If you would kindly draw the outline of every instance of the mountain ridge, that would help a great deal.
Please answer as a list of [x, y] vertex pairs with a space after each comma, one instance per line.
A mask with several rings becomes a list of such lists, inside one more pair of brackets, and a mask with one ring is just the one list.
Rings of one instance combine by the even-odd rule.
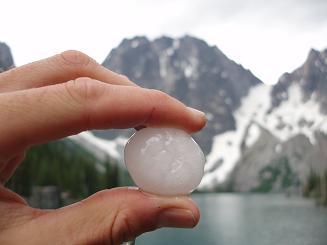
[[[292, 189], [299, 189], [306, 184], [308, 177], [312, 172], [317, 173], [324, 173], [327, 169], [327, 157], [323, 150], [327, 148], [327, 117], [323, 109], [327, 93], [324, 89], [327, 84], [327, 68], [326, 49], [320, 52], [311, 50], [304, 64], [291, 73], [285, 73], [281, 78], [278, 84], [274, 85], [270, 92], [266, 92], [263, 96], [270, 97], [270, 102], [266, 100], [266, 106], [265, 110], [256, 109], [254, 118], [261, 126], [256, 142], [247, 149], [234, 164], [235, 168], [230, 173], [229, 181], [234, 191], [256, 191], [261, 190], [278, 191]], [[263, 172], [271, 176], [265, 178], [261, 176]], [[274, 137], [265, 135], [267, 131], [271, 133]], [[282, 175], [286, 168], [288, 176]], [[286, 181], [288, 184], [283, 185], [279, 184]], [[243, 141], [246, 140], [247, 135], [245, 135]], [[310, 82], [315, 85], [309, 86]]]
[[[201, 136], [206, 135], [207, 139], [203, 140], [195, 135], [197, 141], [203, 146], [208, 158], [205, 170], [206, 174], [200, 186], [201, 190], [215, 189], [226, 181], [232, 183], [235, 191], [247, 191], [260, 190], [279, 191], [292, 188], [304, 183], [311, 169], [325, 169], [327, 160], [320, 148], [325, 146], [324, 136], [327, 131], [326, 118], [324, 110], [327, 92], [326, 85], [326, 49], [320, 52], [312, 49], [303, 65], [291, 72], [283, 74], [276, 85], [268, 87], [259, 80], [254, 79], [251, 83], [244, 79], [239, 79], [238, 76], [245, 76], [243, 67], [230, 60], [216, 47], [206, 45], [204, 41], [187, 36], [176, 39], [165, 37], [155, 39], [151, 41], [144, 37], [124, 40], [105, 60], [104, 65], [112, 69], [125, 74], [135, 81], [143, 86], [162, 90], [176, 97], [185, 103], [207, 112], [209, 130], [205, 133], [201, 132]], [[275, 182], [260, 177], [262, 170], [266, 175], [271, 171], [280, 174], [273, 177]], [[221, 130], [212, 130], [218, 121]], [[147, 73], [145, 68], [149, 63], [151, 71]], [[144, 56], [148, 56], [150, 61], [142, 60]], [[156, 80], [159, 85], [151, 83], [151, 79]], [[192, 85], [196, 93], [189, 91]], [[212, 115], [213, 111], [224, 112]], [[191, 100], [186, 96], [189, 92]], [[178, 92], [184, 90], [184, 95]], [[229, 103], [224, 107], [224, 101]], [[209, 76], [205, 72], [212, 72]], [[298, 156], [303, 158], [300, 162]], [[217, 55], [216, 59], [211, 55]], [[140, 69], [139, 63], [143, 64]], [[203, 55], [207, 57], [202, 60]]]
[[[111, 51], [103, 63], [103, 65], [117, 72], [124, 74], [141, 86], [163, 90], [190, 106], [203, 110], [207, 114], [208, 124], [204, 130], [194, 136], [203, 148], [208, 157], [204, 177], [199, 190], [213, 190], [227, 183], [235, 191], [280, 191], [299, 188], [305, 184], [308, 176], [312, 171], [320, 173], [327, 170], [327, 116], [327, 49], [320, 51], [312, 49], [304, 63], [292, 72], [283, 74], [275, 86], [266, 86], [248, 70], [228, 58], [215, 46], [209, 46], [203, 40], [189, 36], [174, 39], [165, 36], [152, 40], [142, 37], [124, 39], [120, 45]], [[105, 156], [112, 153], [122, 160], [123, 138], [117, 143], [117, 136], [130, 137], [132, 130], [111, 130], [107, 131], [92, 131], [98, 136], [108, 139], [116, 139], [109, 143], [88, 134], [75, 137], [75, 141], [88, 150], [99, 147], [97, 155]], [[9, 47], [0, 42], [0, 71], [4, 71], [14, 66]]]
[[271, 94], [274, 99], [272, 103], [272, 107], [278, 107], [280, 103], [284, 100], [288, 98], [288, 92], [289, 86], [293, 83], [298, 83], [301, 89], [303, 98], [303, 102], [309, 100], [312, 95], [316, 92], [318, 97], [319, 97], [318, 101], [320, 104], [320, 109], [322, 113], [327, 114], [327, 86], [326, 82], [327, 70], [327, 48], [320, 51], [313, 49], [310, 50], [306, 60], [301, 66], [290, 73], [284, 73], [274, 87]]
[[[189, 106], [202, 110], [207, 113], [208, 121], [206, 128], [194, 136], [203, 148], [206, 153], [210, 151], [212, 143], [212, 136], [230, 130], [235, 129], [235, 122], [231, 112], [239, 106], [242, 97], [246, 96], [249, 89], [253, 86], [262, 82], [249, 71], [245, 69], [240, 65], [229, 59], [215, 46], [210, 46], [203, 40], [189, 36], [184, 36], [178, 39], [174, 39], [164, 36], [151, 41], [145, 37], [137, 37], [130, 39], [124, 39], [118, 47], [112, 50], [103, 63], [104, 66], [115, 71], [126, 75], [140, 86], [161, 90], [175, 97]], [[105, 137], [110, 139], [122, 134], [130, 136], [131, 132], [115, 131], [117, 132], [99, 131], [94, 133], [101, 137]]]

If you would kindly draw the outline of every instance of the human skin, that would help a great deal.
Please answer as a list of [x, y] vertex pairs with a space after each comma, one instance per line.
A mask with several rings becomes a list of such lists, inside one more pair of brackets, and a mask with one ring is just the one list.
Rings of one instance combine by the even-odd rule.
[[75, 204], [55, 210], [42, 210], [30, 207], [22, 197], [3, 186], [24, 158], [25, 153], [31, 146], [44, 143], [91, 129], [127, 128], [140, 126], [163, 127], [176, 127], [191, 133], [198, 131], [204, 126], [206, 121], [203, 113], [188, 107], [163, 92], [139, 87], [126, 77], [106, 69], [84, 54], [77, 51], [67, 51], [52, 57], [4, 72], [0, 74], [0, 244], [117, 244], [134, 238], [142, 233], [162, 227], [177, 227], [192, 228], [198, 223], [200, 215], [197, 206], [189, 197], [163, 197], [146, 193], [134, 188], [117, 188], [101, 191]]

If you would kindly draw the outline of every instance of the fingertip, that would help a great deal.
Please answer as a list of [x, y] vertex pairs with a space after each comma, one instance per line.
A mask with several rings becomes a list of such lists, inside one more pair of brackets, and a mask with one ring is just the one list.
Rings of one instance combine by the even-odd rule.
[[199, 131], [203, 128], [205, 127], [207, 120], [205, 113], [201, 111], [191, 107], [187, 107], [188, 110], [191, 115], [192, 119], [192, 124], [190, 124], [190, 133], [193, 133]]
[[194, 226], [195, 226], [199, 223], [200, 219], [201, 216], [200, 211], [196, 203], [190, 198], [189, 197], [190, 205], [191, 203], [190, 208], [190, 209], [194, 217]]
[[[158, 195], [146, 192], [141, 189], [137, 187], [121, 187], [115, 188], [109, 190], [101, 191], [103, 195], [108, 195], [107, 199], [109, 196], [114, 197], [118, 200], [122, 201], [121, 204], [125, 204], [134, 203], [132, 210], [138, 210], [138, 213], [147, 216], [146, 213], [153, 218], [159, 215], [167, 210], [172, 210], [172, 212], [168, 212], [168, 216], [171, 215], [176, 214], [176, 219], [171, 221], [178, 223], [179, 217], [178, 211], [181, 210], [181, 216], [186, 216], [187, 213], [191, 213], [192, 219], [186, 219], [184, 224], [179, 224], [183, 227], [187, 228], [191, 228], [197, 225], [200, 219], [200, 212], [198, 207], [194, 200], [187, 196], [166, 196]], [[137, 219], [140, 220], [140, 217]]]
[[205, 118], [205, 113], [197, 109], [191, 107], [187, 107], [188, 110], [196, 117]]
[[160, 211], [159, 220], [159, 226], [162, 227], [166, 226], [169, 227], [178, 227], [191, 228], [195, 227], [198, 223], [200, 219], [200, 212], [198, 207], [196, 203], [190, 197], [186, 196], [163, 196], [150, 193], [142, 191], [143, 190], [138, 189], [138, 193], [142, 194], [148, 199], [147, 203], [155, 203], [155, 206], [160, 207], [157, 211]]

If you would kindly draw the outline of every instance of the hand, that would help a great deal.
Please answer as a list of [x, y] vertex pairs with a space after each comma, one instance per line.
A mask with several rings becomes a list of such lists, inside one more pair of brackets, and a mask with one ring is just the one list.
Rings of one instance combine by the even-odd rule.
[[206, 124], [204, 114], [190, 108], [162, 92], [139, 87], [125, 77], [110, 71], [99, 65], [87, 56], [77, 51], [67, 51], [61, 54], [8, 71], [0, 74], [0, 240], [0, 244], [117, 244], [134, 238], [142, 233], [166, 226], [173, 227], [194, 227], [199, 219], [199, 212], [195, 204], [188, 197], [161, 197], [148, 194], [132, 188], [118, 188], [101, 191], [78, 203], [56, 210], [43, 210], [32, 208], [17, 194], [4, 187], [4, 183], [10, 178], [16, 168], [23, 159], [26, 151], [30, 146], [57, 139], [89, 129], [126, 128], [142, 125], [155, 127], [166, 126], [177, 127], [192, 133], [199, 130]]

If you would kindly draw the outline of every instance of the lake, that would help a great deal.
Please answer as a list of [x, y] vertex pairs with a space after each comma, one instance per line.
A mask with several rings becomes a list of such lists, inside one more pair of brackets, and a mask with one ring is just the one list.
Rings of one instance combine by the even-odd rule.
[[274, 194], [265, 195], [219, 194], [197, 194], [192, 196], [201, 209], [201, 220], [197, 227], [191, 230], [166, 228], [145, 234], [136, 239], [136, 245], [166, 245], [175, 244], [182, 245], [186, 244], [203, 245], [327, 245], [327, 208], [319, 207], [315, 206], [314, 201], [297, 197], [286, 197], [282, 195]]

